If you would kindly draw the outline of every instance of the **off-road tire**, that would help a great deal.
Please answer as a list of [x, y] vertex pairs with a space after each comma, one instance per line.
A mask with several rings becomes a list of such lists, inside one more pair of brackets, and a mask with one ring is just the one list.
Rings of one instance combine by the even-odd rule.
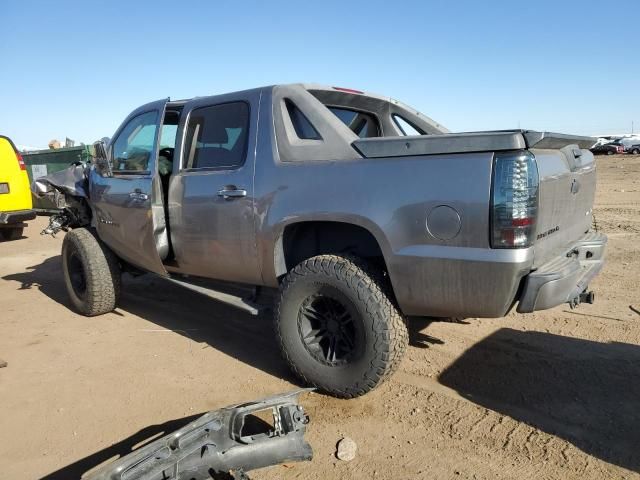
[[[342, 398], [351, 398], [363, 395], [377, 387], [397, 369], [408, 344], [408, 333], [405, 320], [392, 300], [388, 283], [380, 272], [358, 258], [333, 255], [319, 255], [303, 261], [288, 273], [283, 279], [274, 311], [274, 324], [277, 338], [283, 357], [295, 374], [305, 382], [330, 395]], [[359, 351], [350, 362], [342, 365], [331, 365], [324, 363], [313, 356], [305, 345], [300, 324], [303, 306], [309, 298], [318, 296], [323, 291], [341, 298], [353, 313], [364, 334], [354, 350]]]
[[24, 227], [4, 227], [0, 229], [0, 240], [5, 241], [12, 241], [20, 239], [23, 235]]
[[[96, 235], [94, 231], [86, 228], [79, 228], [71, 231], [65, 235], [62, 248], [63, 275], [69, 297], [75, 309], [80, 313], [86, 316], [95, 316], [110, 312], [115, 308], [120, 294], [121, 278], [121, 271], [117, 257], [113, 253]], [[77, 279], [78, 275], [82, 276], [84, 280], [84, 289], [75, 286], [72, 277]]]

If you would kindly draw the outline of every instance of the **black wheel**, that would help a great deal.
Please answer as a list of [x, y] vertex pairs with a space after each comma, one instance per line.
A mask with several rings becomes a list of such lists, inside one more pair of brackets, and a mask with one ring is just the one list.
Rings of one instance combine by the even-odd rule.
[[609, 155], [613, 155], [614, 153], [613, 151], [609, 150], [607, 150], [606, 154]]
[[20, 239], [23, 235], [24, 227], [4, 227], [0, 229], [0, 240], [7, 241], [11, 241]]
[[320, 255], [304, 261], [294, 268], [283, 280], [274, 315], [276, 333], [284, 358], [293, 370], [303, 381], [316, 387], [326, 393], [343, 398], [350, 398], [362, 395], [372, 390], [392, 374], [399, 365], [408, 344], [408, 333], [404, 319], [386, 292], [384, 279], [361, 260], [333, 255]]
[[93, 316], [103, 314], [111, 311], [115, 308], [120, 292], [121, 271], [116, 257], [107, 246], [100, 241], [93, 232], [85, 228], [81, 228], [73, 230], [65, 235], [62, 248], [63, 274], [68, 294], [75, 309], [87, 316]]
[[635, 148], [631, 150], [631, 153], [635, 155], [636, 155], [640, 154], [640, 149], [636, 148]]

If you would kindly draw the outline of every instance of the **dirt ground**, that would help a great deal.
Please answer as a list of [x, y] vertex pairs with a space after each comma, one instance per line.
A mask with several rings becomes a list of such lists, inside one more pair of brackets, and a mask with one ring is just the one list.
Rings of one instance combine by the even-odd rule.
[[[378, 478], [383, 479], [595, 479], [640, 477], [640, 316], [629, 307], [640, 309], [640, 156], [599, 157], [599, 185], [595, 211], [598, 227], [609, 235], [608, 265], [592, 285], [597, 302], [571, 311], [567, 306], [529, 315], [512, 314], [504, 319], [469, 319], [460, 323], [422, 321], [411, 323], [411, 346], [398, 374], [374, 392], [356, 400], [340, 400], [309, 393], [302, 400], [312, 419], [307, 436], [316, 454], [312, 462], [272, 467], [253, 473], [256, 479]], [[268, 319], [254, 317], [159, 280], [125, 278], [122, 304], [114, 313], [89, 319], [71, 312], [63, 285], [59, 252], [62, 240], [38, 235], [46, 219], [38, 218], [19, 241], [0, 244], [0, 357], [9, 363], [0, 372], [0, 479], [73, 479], [106, 460], [125, 453], [150, 435], [175, 429], [204, 411], [294, 389], [297, 384], [278, 355]], [[358, 442], [358, 457], [348, 464], [333, 457], [337, 441], [345, 434]]]

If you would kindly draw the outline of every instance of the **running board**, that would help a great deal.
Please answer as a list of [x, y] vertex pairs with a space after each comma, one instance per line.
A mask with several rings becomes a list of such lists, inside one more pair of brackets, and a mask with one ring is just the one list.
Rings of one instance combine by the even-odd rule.
[[194, 284], [174, 277], [162, 277], [169, 281], [218, 301], [225, 303], [245, 311], [255, 316], [259, 315], [266, 307], [258, 304], [247, 298], [243, 298], [199, 285]]

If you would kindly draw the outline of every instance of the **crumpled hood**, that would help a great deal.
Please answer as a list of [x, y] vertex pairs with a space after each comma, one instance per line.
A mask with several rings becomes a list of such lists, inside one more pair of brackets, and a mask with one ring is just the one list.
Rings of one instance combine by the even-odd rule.
[[65, 169], [34, 180], [31, 185], [31, 190], [34, 195], [39, 198], [44, 198], [49, 196], [57, 190], [76, 197], [89, 198], [88, 179], [91, 168], [89, 164], [76, 163]]

